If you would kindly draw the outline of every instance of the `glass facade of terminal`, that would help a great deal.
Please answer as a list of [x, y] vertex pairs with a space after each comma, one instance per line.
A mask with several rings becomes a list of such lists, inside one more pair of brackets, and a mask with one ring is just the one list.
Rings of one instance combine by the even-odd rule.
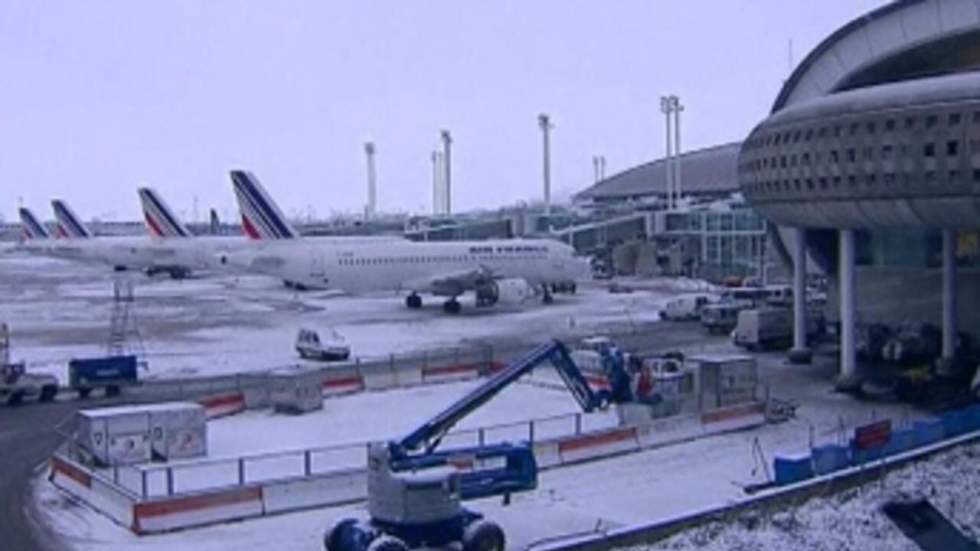
[[746, 208], [738, 208], [728, 211], [699, 210], [684, 212], [669, 212], [661, 213], [664, 219], [662, 228], [664, 236], [687, 236], [694, 237], [700, 242], [699, 275], [711, 279], [718, 279], [728, 276], [751, 276], [758, 275], [764, 259], [767, 235], [767, 222], [753, 210]]

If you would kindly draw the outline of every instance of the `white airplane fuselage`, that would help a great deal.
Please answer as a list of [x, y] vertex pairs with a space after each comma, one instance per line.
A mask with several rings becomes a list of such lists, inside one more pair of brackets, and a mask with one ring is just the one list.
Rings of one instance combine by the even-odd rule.
[[335, 242], [313, 243], [301, 240], [294, 242], [274, 242], [249, 250], [242, 250], [228, 255], [227, 262], [240, 268], [294, 282], [309, 288], [339, 290], [350, 293], [392, 290], [453, 295], [451, 281], [472, 279], [472, 274], [481, 273], [493, 279], [521, 279], [532, 285], [580, 280], [587, 275], [587, 264], [581, 259], [574, 257], [574, 251], [567, 245], [552, 240], [511, 240], [432, 242]]

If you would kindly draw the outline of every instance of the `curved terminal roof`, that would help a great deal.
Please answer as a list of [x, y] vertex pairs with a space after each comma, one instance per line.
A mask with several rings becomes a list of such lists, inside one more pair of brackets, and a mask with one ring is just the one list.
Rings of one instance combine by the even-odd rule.
[[[713, 194], [722, 195], [738, 191], [737, 164], [741, 143], [736, 142], [681, 154], [682, 172], [682, 194]], [[590, 200], [597, 201], [622, 200], [666, 194], [665, 159], [659, 159], [635, 167], [606, 178], [576, 195], [575, 200]]]
[[740, 186], [745, 197], [761, 214], [778, 224], [819, 228], [862, 227], [975, 227], [980, 208], [980, 0], [897, 0], [845, 25], [818, 45], [793, 72], [774, 103], [772, 115], [759, 124], [744, 143], [739, 160]]

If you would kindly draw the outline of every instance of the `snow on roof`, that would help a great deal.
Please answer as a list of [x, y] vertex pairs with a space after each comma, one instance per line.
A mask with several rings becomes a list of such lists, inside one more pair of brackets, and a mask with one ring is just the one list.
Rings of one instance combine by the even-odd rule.
[[192, 402], [162, 402], [164, 403], [146, 404], [136, 404], [83, 410], [79, 410], [79, 414], [85, 417], [94, 418], [139, 414], [198, 409], [203, 409], [202, 405]]

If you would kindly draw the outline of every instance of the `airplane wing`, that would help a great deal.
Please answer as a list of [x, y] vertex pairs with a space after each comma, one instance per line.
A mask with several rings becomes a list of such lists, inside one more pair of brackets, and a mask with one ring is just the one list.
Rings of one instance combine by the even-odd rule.
[[404, 283], [403, 287], [409, 290], [417, 292], [430, 292], [439, 296], [456, 296], [473, 289], [496, 278], [492, 270], [485, 266], [481, 266], [473, 269], [463, 270], [450, 273], [433, 275], [414, 279]]

